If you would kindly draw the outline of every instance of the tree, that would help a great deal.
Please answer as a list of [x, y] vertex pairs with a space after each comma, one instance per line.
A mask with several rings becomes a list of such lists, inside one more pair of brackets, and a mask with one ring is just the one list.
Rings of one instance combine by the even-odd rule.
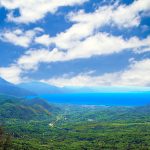
[[11, 149], [12, 145], [12, 143], [11, 136], [9, 134], [5, 134], [5, 133], [2, 127], [0, 127], [0, 150], [7, 150]]

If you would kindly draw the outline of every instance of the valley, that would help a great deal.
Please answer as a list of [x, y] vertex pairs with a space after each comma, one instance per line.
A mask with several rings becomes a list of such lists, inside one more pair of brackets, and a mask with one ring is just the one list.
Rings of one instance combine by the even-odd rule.
[[[0, 90], [0, 150], [104, 150], [150, 150], [150, 143], [149, 145], [150, 138], [150, 107], [147, 94], [145, 103], [138, 105], [129, 105], [118, 105], [89, 105], [88, 102], [97, 99], [107, 102], [110, 98], [114, 99], [112, 95], [106, 98], [102, 97], [94, 97], [93, 92], [84, 96], [80, 93], [79, 96], [74, 96], [75, 93], [66, 99], [66, 94], [60, 94], [59, 99], [60, 101], [64, 101], [66, 103], [58, 103], [54, 98], [52, 93], [52, 97], [42, 97], [37, 94], [42, 94], [43, 90], [39, 88], [37, 93], [36, 87], [34, 92], [34, 96], [29, 97], [28, 94], [33, 92], [29, 90], [27, 95], [18, 95], [15, 90], [11, 90], [11, 96], [9, 90]], [[3, 87], [14, 89], [19, 89], [21, 87], [8, 83], [3, 80]], [[131, 104], [132, 96], [129, 98], [122, 96], [122, 103], [126, 100], [126, 104]], [[144, 97], [140, 98], [136, 101], [143, 100], [144, 102]], [[68, 103], [69, 99], [76, 103]], [[134, 93], [135, 97], [134, 98], [138, 97], [138, 93]], [[149, 94], [149, 91], [144, 93]], [[24, 91], [24, 88], [20, 89]], [[115, 98], [113, 103], [115, 104]]]
[[[26, 111], [24, 115], [22, 112], [23, 110], [18, 108], [19, 104], [15, 99], [11, 97], [11, 99], [15, 101], [14, 105], [18, 105], [10, 112], [15, 116], [3, 116], [2, 112], [5, 110], [6, 115], [8, 107], [4, 108], [4, 106], [9, 104], [8, 97], [5, 101], [5, 97], [0, 96], [6, 104], [1, 105], [0, 110], [1, 122], [1, 126], [9, 136], [11, 140], [8, 145], [4, 145], [0, 147], [8, 146], [7, 150], [18, 150], [22, 149], [33, 150], [45, 150], [49, 149], [60, 150], [67, 150], [65, 149], [74, 150], [78, 149], [82, 150], [86, 149], [89, 150], [93, 149], [94, 150], [106, 149], [111, 150], [115, 149], [122, 150], [130, 149], [141, 150], [149, 149], [150, 132], [150, 106], [131, 107], [119, 106], [93, 106], [77, 105], [55, 104], [46, 103], [45, 100], [40, 100], [37, 98], [33, 100], [34, 104], [33, 106], [31, 102], [27, 105], [32, 108]], [[36, 106], [38, 102], [38, 109], [43, 107], [39, 113]], [[23, 102], [22, 107], [28, 103]], [[31, 109], [34, 109], [33, 114], [31, 114]], [[31, 116], [23, 117], [28, 115], [28, 111]], [[11, 110], [12, 105], [8, 109]], [[11, 104], [13, 103], [11, 100]], [[19, 116], [17, 115], [19, 112]]]

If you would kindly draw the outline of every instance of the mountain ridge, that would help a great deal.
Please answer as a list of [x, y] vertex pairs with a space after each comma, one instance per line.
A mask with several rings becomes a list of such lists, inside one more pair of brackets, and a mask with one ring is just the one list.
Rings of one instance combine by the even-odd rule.
[[18, 87], [31, 91], [34, 93], [39, 94], [47, 94], [58, 93], [62, 93], [61, 88], [51, 85], [41, 82], [25, 82], [27, 83], [22, 83], [18, 84]]
[[20, 98], [15, 97], [11, 96], [0, 95], [0, 120], [11, 119], [20, 119], [27, 120], [34, 119], [36, 117], [41, 118], [45, 116], [48, 116], [54, 113], [57, 113], [60, 109], [57, 107], [51, 104], [50, 104], [45, 100], [37, 97], [29, 100], [28, 99]]
[[36, 94], [26, 89], [21, 88], [14, 84], [7, 81], [0, 77], [0, 94], [9, 95], [15, 96], [18, 97], [24, 97], [32, 95], [36, 95]]

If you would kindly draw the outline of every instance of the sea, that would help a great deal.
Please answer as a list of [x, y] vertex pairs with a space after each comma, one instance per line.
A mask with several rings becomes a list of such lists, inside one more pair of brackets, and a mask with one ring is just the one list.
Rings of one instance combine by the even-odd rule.
[[62, 94], [49, 94], [39, 95], [39, 97], [46, 99], [48, 102], [53, 103], [69, 104], [84, 105], [97, 105], [114, 106], [136, 106], [149, 105], [150, 103], [150, 92], [129, 92], [121, 93], [113, 92], [111, 93], [80, 93]]

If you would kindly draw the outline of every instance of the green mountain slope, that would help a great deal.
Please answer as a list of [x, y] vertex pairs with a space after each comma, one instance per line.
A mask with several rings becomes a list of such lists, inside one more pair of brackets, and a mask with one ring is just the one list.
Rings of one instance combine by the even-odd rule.
[[37, 117], [48, 115], [51, 115], [51, 113], [59, 111], [59, 108], [58, 108], [47, 103], [45, 100], [37, 98], [31, 99], [30, 100], [18, 98], [10, 96], [5, 96], [1, 95], [0, 98], [0, 119], [15, 119], [13, 118], [18, 119], [29, 120], [34, 118]]

